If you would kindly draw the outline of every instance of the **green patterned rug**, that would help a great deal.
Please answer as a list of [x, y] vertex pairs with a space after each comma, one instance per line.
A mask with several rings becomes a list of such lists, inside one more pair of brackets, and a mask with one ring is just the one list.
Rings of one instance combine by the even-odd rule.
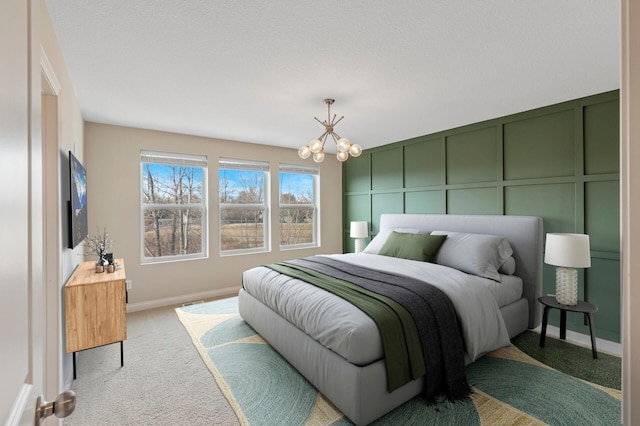
[[[620, 391], [587, 382], [557, 371], [530, 357], [513, 345], [489, 354], [467, 367], [467, 377], [474, 390], [472, 401], [454, 403], [444, 402], [428, 407], [418, 396], [376, 421], [374, 425], [401, 425], [418, 424], [443, 425], [620, 425]], [[238, 314], [236, 297], [177, 308], [177, 314], [205, 363], [233, 408], [242, 424], [253, 425], [350, 425], [350, 421], [345, 417], [256, 333]]]

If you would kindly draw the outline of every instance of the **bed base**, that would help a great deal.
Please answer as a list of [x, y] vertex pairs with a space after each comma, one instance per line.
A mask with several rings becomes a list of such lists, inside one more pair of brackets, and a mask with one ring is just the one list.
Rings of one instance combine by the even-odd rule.
[[422, 379], [413, 381], [391, 393], [387, 393], [385, 364], [383, 359], [363, 367], [351, 364], [334, 352], [324, 347], [249, 294], [240, 289], [239, 298], [240, 314], [255, 330], [259, 334], [356, 425], [367, 425], [420, 393], [423, 387]]

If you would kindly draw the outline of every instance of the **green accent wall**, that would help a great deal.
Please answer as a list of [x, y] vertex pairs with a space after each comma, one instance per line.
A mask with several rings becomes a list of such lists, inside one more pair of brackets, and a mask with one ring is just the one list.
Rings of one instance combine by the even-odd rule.
[[[378, 232], [379, 218], [381, 213], [424, 213], [534, 215], [543, 217], [545, 234], [552, 232], [586, 233], [590, 235], [592, 267], [579, 271], [579, 297], [597, 305], [600, 309], [595, 316], [596, 336], [620, 343], [620, 314], [619, 147], [619, 91], [605, 93], [419, 137], [366, 150], [357, 158], [350, 158], [343, 166], [345, 252], [353, 252], [355, 243], [348, 235], [349, 222], [357, 220], [369, 222], [372, 236]], [[544, 264], [543, 294], [555, 294], [555, 267]], [[570, 330], [588, 334], [588, 329], [581, 315], [568, 313], [568, 326]], [[550, 323], [559, 326], [559, 316], [556, 309], [550, 312]]]

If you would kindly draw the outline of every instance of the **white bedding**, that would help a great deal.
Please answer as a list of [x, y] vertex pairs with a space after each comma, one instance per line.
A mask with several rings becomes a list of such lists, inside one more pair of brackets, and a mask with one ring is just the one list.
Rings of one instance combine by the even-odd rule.
[[[278, 273], [266, 267], [258, 267], [243, 272], [243, 285], [246, 291], [323, 345], [337, 353], [354, 365], [367, 365], [383, 358], [383, 350], [377, 326], [367, 315], [344, 300], [310, 284]], [[508, 333], [500, 311], [497, 299], [507, 300], [522, 292], [522, 283], [516, 278], [510, 278], [501, 283], [471, 275], [440, 265], [364, 253], [352, 254], [326, 255], [345, 262], [420, 279], [438, 287], [450, 298], [458, 314], [466, 350], [466, 361], [471, 363], [486, 352], [509, 345]], [[499, 295], [501, 287], [505, 292]]]

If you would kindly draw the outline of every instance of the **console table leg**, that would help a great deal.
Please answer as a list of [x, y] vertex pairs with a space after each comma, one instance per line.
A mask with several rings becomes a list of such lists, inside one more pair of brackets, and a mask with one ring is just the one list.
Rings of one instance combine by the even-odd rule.
[[73, 363], [73, 378], [75, 381], [76, 377], [76, 352], [74, 351], [72, 355]]
[[560, 339], [562, 340], [566, 340], [566, 333], [567, 323], [566, 319], [567, 315], [567, 311], [562, 309], [561, 308], [560, 319]]
[[124, 365], [124, 361], [123, 348], [123, 341], [120, 341], [120, 347], [121, 363], [121, 367], [125, 366]]

